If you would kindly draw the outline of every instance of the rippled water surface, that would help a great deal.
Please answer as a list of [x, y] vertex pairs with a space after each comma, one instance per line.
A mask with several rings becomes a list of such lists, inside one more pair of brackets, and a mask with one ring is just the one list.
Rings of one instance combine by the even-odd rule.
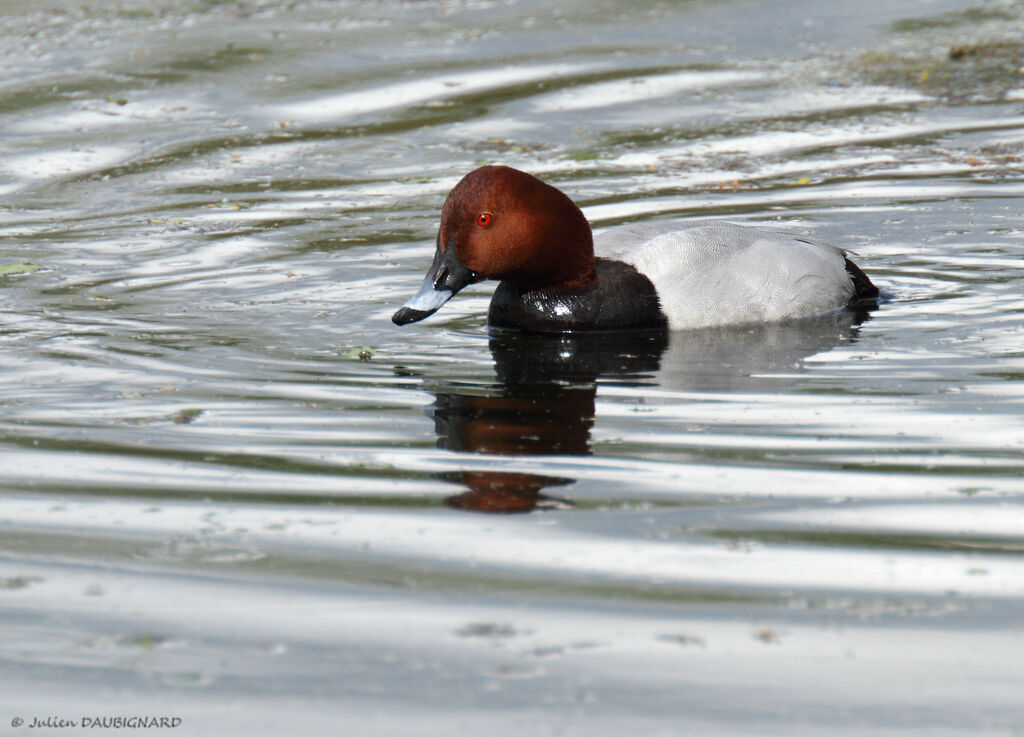
[[[0, 721], [140, 715], [181, 717], [176, 734], [495, 734], [619, 735], [1024, 734], [1024, 76], [1024, 3], [987, 0], [648, 2], [221, 2], [13, 0], [0, 7], [0, 540]], [[571, 194], [597, 229], [626, 222], [706, 216], [807, 232], [851, 250], [885, 294], [877, 309], [784, 325], [608, 339], [489, 335], [484, 321], [492, 283], [470, 288], [428, 321], [396, 329], [389, 316], [417, 287], [431, 257], [441, 201], [461, 175], [487, 161], [528, 169]]]

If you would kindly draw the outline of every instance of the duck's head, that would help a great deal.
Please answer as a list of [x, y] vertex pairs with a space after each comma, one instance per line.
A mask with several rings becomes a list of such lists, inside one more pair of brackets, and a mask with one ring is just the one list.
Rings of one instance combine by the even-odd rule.
[[563, 192], [524, 172], [506, 166], [485, 166], [467, 174], [450, 193], [444, 202], [434, 259], [417, 294], [392, 316], [393, 323], [403, 325], [420, 320], [432, 314], [465, 286], [486, 279], [506, 280], [526, 287], [547, 288], [573, 288], [594, 278], [593, 244], [590, 226], [580, 210]]

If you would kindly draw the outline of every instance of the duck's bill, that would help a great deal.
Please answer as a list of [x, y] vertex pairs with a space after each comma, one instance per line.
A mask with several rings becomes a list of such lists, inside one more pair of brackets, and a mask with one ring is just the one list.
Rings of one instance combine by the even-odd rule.
[[418, 292], [398, 310], [392, 315], [392, 321], [397, 325], [404, 325], [422, 320], [435, 312], [465, 286], [480, 281], [481, 277], [463, 265], [456, 254], [453, 234], [446, 249], [441, 251], [439, 239], [433, 263], [428, 271]]
[[435, 312], [454, 296], [454, 292], [446, 289], [439, 290], [435, 288], [432, 275], [428, 274], [416, 295], [405, 303], [392, 317], [393, 324], [404, 325], [422, 320]]

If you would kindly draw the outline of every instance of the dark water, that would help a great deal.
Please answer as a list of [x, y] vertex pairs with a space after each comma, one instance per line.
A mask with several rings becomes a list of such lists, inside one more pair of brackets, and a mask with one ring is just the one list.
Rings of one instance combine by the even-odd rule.
[[[22, 733], [34, 719], [141, 715], [181, 717], [174, 734], [837, 734], [1024, 735], [1024, 30], [1021, 2], [568, 2], [124, 2], [112, 5], [20, 0], [0, 7], [0, 616], [0, 730]], [[489, 335], [484, 318], [492, 284], [470, 288], [428, 321], [399, 330], [388, 317], [415, 290], [430, 259], [441, 200], [462, 174], [489, 161], [535, 172], [572, 195], [597, 228], [633, 221], [709, 216], [805, 231], [851, 250], [888, 296], [876, 311], [759, 328], [608, 339]]]

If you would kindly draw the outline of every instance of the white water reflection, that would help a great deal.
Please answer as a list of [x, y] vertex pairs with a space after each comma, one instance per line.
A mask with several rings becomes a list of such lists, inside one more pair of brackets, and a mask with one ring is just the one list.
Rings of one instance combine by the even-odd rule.
[[[526, 610], [502, 599], [422, 598], [411, 622], [401, 598], [371, 587], [308, 586], [283, 596], [279, 585], [212, 574], [191, 579], [122, 567], [82, 571], [65, 564], [26, 569], [26, 576], [46, 575], [18, 593], [19, 603], [11, 612], [23, 635], [16, 647], [7, 639], [0, 647], [11, 672], [20, 675], [5, 693], [25, 713], [50, 714], [54, 707], [45, 694], [26, 686], [36, 668], [102, 673], [113, 684], [148, 683], [122, 710], [168, 711], [185, 719], [184, 731], [246, 729], [255, 734], [274, 734], [297, 724], [312, 734], [330, 734], [341, 723], [362, 733], [417, 734], [486, 727], [502, 734], [525, 728], [608, 735], [639, 727], [652, 734], [669, 734], [680, 714], [696, 729], [726, 735], [749, 734], [750, 725], [736, 726], [737, 692], [743, 694], [743, 710], [761, 729], [813, 735], [832, 722], [839, 707], [847, 734], [875, 734], [908, 721], [923, 732], [1006, 732], [1019, 722], [1018, 663], [1004, 649], [1020, 636], [1005, 622], [986, 620], [985, 628], [948, 629], [941, 624], [961, 614], [963, 603], [916, 607], [881, 601], [859, 604], [836, 598], [827, 602], [854, 615], [841, 626], [820, 626], [796, 615], [740, 617], [710, 613], [623, 612], [603, 607], [566, 607], [542, 597]], [[96, 705], [106, 692], [93, 678], [65, 684], [69, 702]], [[416, 725], [394, 727], [393, 701], [374, 685], [385, 680], [403, 694], [401, 709]], [[24, 621], [34, 611], [49, 611], [64, 621], [60, 637], [42, 623]], [[325, 659], [323, 653], [346, 653], [344, 660]], [[804, 715], [795, 725], [793, 709]]]
[[85, 150], [73, 148], [53, 150], [6, 158], [0, 165], [0, 169], [4, 170], [8, 173], [27, 180], [42, 180], [101, 169], [127, 160], [137, 151], [111, 146], [100, 147], [92, 146]]
[[702, 72], [684, 71], [675, 73], [659, 74], [580, 86], [573, 89], [541, 97], [534, 102], [534, 108], [537, 112], [586, 110], [592, 108], [637, 103], [671, 96], [685, 90], [708, 90], [718, 87], [743, 84], [758, 85], [766, 82], [772, 78], [760, 73], [736, 72]]
[[[1024, 598], [1024, 556], [986, 557], [983, 562], [971, 553], [925, 553], [915, 550], [849, 550], [801, 545], [771, 545], [748, 540], [738, 544], [679, 538], [668, 533], [658, 541], [620, 534], [613, 536], [585, 529], [586, 521], [538, 526], [519, 518], [496, 527], [491, 518], [473, 515], [369, 512], [352, 509], [340, 512], [278, 506], [271, 510], [235, 505], [159, 503], [85, 502], [23, 499], [0, 502], [0, 515], [19, 520], [19, 531], [66, 534], [86, 532], [96, 540], [128, 530], [134, 540], [198, 535], [213, 545], [237, 544], [285, 558], [297, 544], [299, 555], [360, 560], [369, 563], [399, 562], [441, 570], [458, 561], [472, 561], [476, 576], [487, 575], [495, 584], [505, 577], [536, 582], [571, 581], [575, 584], [614, 585], [636, 588], [653, 587], [669, 592], [681, 588], [716, 589], [735, 593], [784, 588], [814, 592], [839, 590], [851, 595], [863, 593], [941, 596], [949, 595]], [[973, 528], [964, 518], [948, 540], [953, 548], [958, 538], [980, 534], [991, 538], [991, 531], [983, 526]], [[918, 508], [917, 533], [942, 534], [946, 531], [929, 524], [928, 508]], [[1024, 520], [1024, 506], [1002, 505], [1001, 512], [1019, 526]], [[686, 514], [675, 514], [677, 523], [686, 524]]]
[[292, 118], [304, 123], [345, 120], [359, 115], [459, 96], [475, 92], [540, 80], [547, 80], [595, 70], [592, 66], [579, 64], [561, 64], [489, 69], [469, 72], [453, 72], [436, 77], [420, 78], [410, 82], [374, 87], [338, 95], [332, 95], [309, 101], [292, 103], [274, 108], [273, 113], [282, 118]]

